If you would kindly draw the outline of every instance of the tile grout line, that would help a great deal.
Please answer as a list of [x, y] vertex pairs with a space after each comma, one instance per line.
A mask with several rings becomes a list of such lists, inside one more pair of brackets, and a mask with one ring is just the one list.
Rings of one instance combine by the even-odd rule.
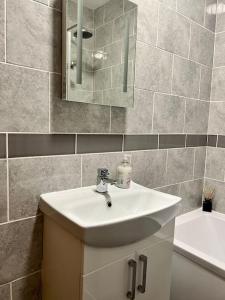
[[173, 92], [173, 86], [174, 72], [174, 63], [175, 57], [176, 56], [172, 55], [172, 63], [171, 78], [171, 87], [170, 92], [171, 90], [171, 96]]
[[48, 103], [49, 101], [48, 105], [49, 113], [48, 112], [49, 129], [49, 133], [51, 133], [51, 76], [49, 71], [48, 76]]
[[2, 61], [1, 63], [0, 61], [0, 64], [5, 65], [7, 65], [20, 68], [31, 70], [44, 73], [51, 73], [57, 75], [61, 75], [59, 76], [63, 75], [61, 73], [47, 70], [40, 69], [28, 66], [22, 65], [21, 65], [14, 63], [6, 61], [7, 62]]
[[188, 47], [188, 59], [190, 59], [191, 45], [191, 41], [192, 29], [192, 25], [191, 23], [189, 24], [190, 26], [189, 32], [190, 34]]
[[4, 40], [5, 44], [4, 46], [5, 54], [4, 61], [6, 64], [7, 60], [7, 0], [4, 0], [4, 9], [5, 7], [4, 14], [5, 21], [4, 24], [4, 35], [5, 33]]
[[7, 184], [6, 182], [7, 186], [7, 220], [9, 223], [10, 219], [10, 212], [9, 203], [10, 205], [9, 200], [9, 149], [8, 136], [8, 132], [6, 135], [6, 160], [7, 176]]
[[83, 155], [81, 155], [81, 159], [80, 170], [81, 175], [80, 173], [81, 176], [80, 177], [80, 185], [82, 188], [83, 184]]
[[12, 282], [9, 283], [10, 289], [10, 300], [13, 300], [13, 291]]
[[155, 107], [155, 97], [156, 93], [154, 92], [153, 96], [152, 107], [152, 127], [151, 125], [152, 128], [151, 130], [153, 135], [154, 130], [154, 121]]
[[204, 22], [203, 20], [204, 24], [203, 22], [205, 29], [206, 27], [206, 17], [207, 9], [206, 11], [207, 6], [206, 3], [207, 5], [206, 1], [207, 0], [205, 0], [204, 13]]
[[195, 172], [196, 158], [196, 150], [198, 149], [194, 148], [194, 152], [193, 163], [193, 174], [192, 175], [194, 180], [195, 176]]
[[25, 221], [32, 219], [36, 219], [41, 217], [42, 215], [40, 212], [39, 214], [30, 216], [28, 217], [21, 218], [7, 221], [8, 222], [4, 222], [0, 223], [0, 227], [6, 225], [8, 225], [14, 223]]
[[201, 92], [201, 87], [202, 73], [202, 65], [200, 68], [199, 81], [199, 85], [198, 94], [198, 98], [200, 98]]
[[158, 47], [159, 32], [159, 28], [160, 18], [160, 9], [161, 3], [158, 2], [157, 17], [157, 23], [156, 38], [156, 42], [155, 46]]

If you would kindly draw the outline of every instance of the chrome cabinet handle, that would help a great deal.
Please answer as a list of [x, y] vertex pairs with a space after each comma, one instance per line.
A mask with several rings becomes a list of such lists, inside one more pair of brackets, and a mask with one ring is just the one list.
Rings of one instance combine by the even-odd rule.
[[136, 283], [136, 276], [137, 264], [135, 260], [132, 259], [128, 261], [128, 266], [129, 264], [130, 269], [132, 269], [132, 286], [131, 290], [127, 292], [127, 298], [133, 300], [135, 299], [135, 295]]
[[139, 261], [143, 262], [143, 273], [142, 284], [140, 285], [138, 285], [138, 291], [143, 294], [145, 293], [146, 289], [146, 284], [147, 268], [147, 263], [148, 259], [147, 256], [143, 255], [140, 255], [139, 257]]

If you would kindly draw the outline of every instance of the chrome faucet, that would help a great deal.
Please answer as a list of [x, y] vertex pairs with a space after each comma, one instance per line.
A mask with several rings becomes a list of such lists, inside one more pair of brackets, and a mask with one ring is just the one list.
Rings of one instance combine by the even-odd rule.
[[108, 185], [109, 183], [113, 185], [114, 183], [115, 185], [116, 181], [112, 179], [109, 178], [109, 176], [110, 174], [108, 169], [104, 168], [99, 168], [97, 171], [97, 180], [96, 191], [100, 193], [107, 193], [108, 191]]

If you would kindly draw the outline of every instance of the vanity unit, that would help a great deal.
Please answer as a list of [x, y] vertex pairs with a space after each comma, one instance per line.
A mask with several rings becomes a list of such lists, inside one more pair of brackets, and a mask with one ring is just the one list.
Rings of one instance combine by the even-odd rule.
[[[40, 207], [44, 214], [44, 239], [42, 279], [43, 287], [43, 300], [123, 300], [127, 299], [168, 300], [170, 292], [170, 284], [171, 262], [173, 248], [174, 220], [177, 205], [180, 198], [146, 188], [132, 182], [130, 190], [123, 190], [111, 185], [107, 194], [98, 194], [95, 186], [81, 188], [42, 195]], [[107, 205], [110, 197], [111, 207]]]

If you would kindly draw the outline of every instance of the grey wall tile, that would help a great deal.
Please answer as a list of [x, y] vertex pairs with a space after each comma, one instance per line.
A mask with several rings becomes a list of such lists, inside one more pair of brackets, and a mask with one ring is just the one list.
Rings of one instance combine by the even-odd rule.
[[15, 132], [19, 131], [34, 132], [47, 132], [49, 127], [48, 114], [49, 107], [48, 98], [48, 74], [46, 73], [9, 65], [0, 64], [0, 74], [1, 72], [0, 81], [1, 90], [0, 101], [0, 131], [8, 131]]
[[185, 145], [186, 135], [182, 134], [183, 135], [176, 134], [170, 135], [172, 134], [161, 135], [160, 133], [159, 138], [159, 148], [162, 149], [177, 148], [181, 148], [185, 147]]
[[214, 66], [217, 67], [221, 66], [225, 66], [225, 33], [219, 33], [215, 35], [215, 47], [214, 62]]
[[96, 29], [95, 43], [95, 47], [98, 48], [102, 47], [108, 44], [112, 43], [112, 23], [108, 23], [101, 26]]
[[153, 128], [153, 132], [158, 133], [182, 133], [184, 128], [185, 103], [184, 99], [179, 97], [161, 94], [155, 94], [154, 101], [154, 109]]
[[159, 0], [160, 2], [171, 8], [175, 9], [176, 7], [176, 0]]
[[8, 221], [7, 220], [7, 167], [6, 160], [0, 160], [0, 198], [0, 223]]
[[[221, 32], [225, 30], [225, 14], [223, 13], [219, 14], [217, 14], [216, 30], [216, 32]], [[225, 4], [225, 0], [220, 0], [219, 4], [220, 2], [222, 5]]]
[[178, 54], [185, 57], [188, 57], [189, 46], [190, 36], [190, 22], [184, 17], [169, 9], [160, 6], [159, 15], [158, 41], [157, 46], [170, 52]]
[[32, 1], [23, 0], [19, 1], [9, 0], [7, 2], [7, 61], [13, 63], [46, 70], [61, 72], [61, 13], [55, 10], [50, 9], [46, 6], [40, 5]]
[[179, 212], [185, 213], [193, 210], [201, 206], [202, 202], [203, 181], [204, 180], [194, 180], [196, 181], [192, 181], [186, 182], [181, 184], [180, 195], [180, 197], [182, 198], [181, 207], [181, 211]]
[[166, 150], [151, 150], [149, 151], [143, 151], [133, 152], [132, 155], [133, 176], [133, 180], [138, 183], [150, 188], [154, 188], [166, 185], [166, 160], [167, 154]]
[[209, 178], [224, 181], [225, 171], [225, 149], [221, 148], [217, 148], [209, 147], [207, 148], [206, 167], [206, 171], [205, 176]]
[[102, 25], [103, 25], [104, 19], [104, 6], [105, 5], [101, 6], [94, 10], [94, 27], [96, 28]]
[[158, 149], [158, 135], [125, 135], [124, 138], [124, 151], [143, 150]]
[[201, 133], [203, 134], [207, 132], [208, 127], [209, 107], [209, 102], [196, 100], [187, 99], [186, 102], [185, 124], [185, 132], [190, 133]]
[[204, 21], [204, 14], [205, 4], [205, 0], [197, 0], [199, 1], [193, 0], [178, 0], [177, 2], [177, 6], [178, 12], [179, 12], [195, 21], [200, 24], [203, 25]]
[[187, 148], [189, 149], [169, 149], [168, 151], [167, 172], [167, 184], [173, 184], [178, 183], [184, 181], [191, 180], [193, 177], [193, 173], [194, 153], [194, 149], [193, 149]]
[[202, 178], [204, 177], [205, 169], [206, 150], [206, 147], [199, 147], [195, 149], [195, 156], [194, 173], [194, 178]]
[[103, 91], [103, 104], [105, 105], [109, 105], [119, 107], [133, 107], [134, 101], [134, 89], [132, 86], [128, 86], [127, 93], [124, 93], [121, 87], [118, 87], [106, 90]]
[[225, 134], [225, 121], [224, 123], [225, 117], [225, 102], [211, 102], [210, 105], [210, 112], [209, 116], [208, 133], [210, 134]]
[[223, 67], [219, 68], [213, 69], [212, 78], [212, 82], [211, 99], [213, 101], [225, 101], [225, 68], [221, 68]]
[[209, 29], [214, 32], [215, 32], [216, 20], [216, 15], [214, 14], [208, 13], [210, 12], [206, 9], [213, 5], [215, 6], [217, 2], [216, 1], [218, 0], [206, 0], [205, 18], [205, 27]]
[[98, 70], [95, 72], [94, 81], [94, 90], [100, 90], [107, 89], [111, 88], [111, 68], [107, 68], [107, 69]]
[[0, 287], [0, 299], [5, 300], [10, 300], [10, 286], [11, 285], [7, 284]]
[[[122, 87], [123, 85], [124, 68], [124, 64], [120, 64], [112, 67], [112, 86], [113, 88], [118, 87]], [[129, 62], [128, 67], [128, 86], [132, 86], [134, 82], [134, 73], [133, 62]]]
[[129, 18], [129, 34], [131, 35], [136, 34], [136, 28], [137, 28], [136, 24], [137, 18], [137, 14], [136, 10], [131, 10], [125, 15], [123, 15], [118, 18], [114, 20], [113, 27], [113, 41], [118, 41], [119, 39], [123, 40], [124, 39], [126, 26], [125, 19], [126, 21], [125, 16]]
[[5, 24], [5, 1], [1, 1], [0, 4], [0, 61], [4, 61], [5, 57]]
[[106, 2], [105, 6], [104, 21], [106, 23], [113, 20], [114, 19], [122, 15], [123, 13], [123, 1], [119, 0], [111, 0], [107, 2]]
[[9, 200], [10, 220], [18, 219], [35, 215], [38, 210], [38, 204], [40, 199], [40, 195], [44, 193], [79, 187], [81, 182], [81, 175], [80, 171], [81, 167], [81, 160], [80, 156], [74, 156], [61, 156], [36, 158], [14, 159], [9, 159]]
[[13, 300], [30, 300], [32, 299], [37, 300], [41, 300], [41, 273], [39, 272], [32, 275], [16, 281], [12, 283], [12, 294]]
[[174, 184], [176, 185], [171, 185], [159, 188], [157, 190], [161, 192], [177, 196], [179, 196], [180, 184]]
[[78, 135], [77, 138], [77, 153], [94, 153], [109, 152], [113, 152], [122, 151], [123, 136], [121, 135]]
[[137, 44], [137, 50], [136, 71], [135, 84], [137, 88], [157, 91], [164, 92], [170, 92], [171, 88], [172, 64], [172, 56], [173, 55], [161, 50], [139, 42]]
[[[111, 112], [111, 131], [115, 133], [152, 133], [152, 123], [153, 101], [153, 92], [145, 90], [135, 89], [134, 100], [134, 107], [128, 109], [124, 108], [112, 107]], [[135, 123], [134, 121], [135, 118]]]
[[4, 134], [0, 134], [0, 158], [6, 158], [6, 135]]
[[105, 47], [104, 50], [107, 54], [107, 59], [102, 61], [102, 67], [107, 67], [122, 63], [121, 62], [122, 48], [122, 42], [120, 41], [113, 43], [108, 46]]
[[43, 228], [42, 223], [42, 218], [39, 217], [11, 223], [5, 224], [0, 226], [1, 253], [0, 262], [0, 285], [11, 281], [40, 269], [42, 256], [42, 232]]
[[158, 15], [158, 11], [159, 5], [158, 1], [154, 0], [148, 1], [150, 0], [143, 0], [138, 2], [138, 12], [137, 33], [137, 37], [138, 41], [141, 41], [147, 43], [156, 44], [157, 34]]
[[174, 56], [174, 63], [173, 80], [172, 89], [175, 94], [184, 96], [192, 98], [198, 98], [199, 89], [200, 73], [200, 66], [197, 64], [191, 61]]
[[210, 100], [211, 90], [212, 71], [212, 69], [205, 66], [201, 66], [201, 74], [200, 91], [200, 99], [205, 100]]
[[198, 25], [192, 23], [191, 28], [191, 35], [190, 54], [190, 58], [193, 60], [206, 65], [211, 66], [212, 66], [213, 62], [214, 42], [214, 34], [208, 30]]
[[56, 155], [75, 154], [75, 135], [67, 134], [56, 134], [52, 135], [46, 134], [41, 135], [39, 134], [9, 134], [8, 139], [8, 157], [16, 157], [37, 156]]
[[62, 101], [61, 96], [61, 77], [56, 75], [52, 75], [51, 78], [51, 128], [52, 132], [65, 132], [98, 133], [102, 133], [109, 132], [110, 116], [110, 108], [105, 106], [92, 105], [90, 104], [77, 103]]
[[209, 186], [215, 189], [215, 197], [213, 201], [213, 209], [221, 213], [225, 213], [225, 203], [224, 199], [225, 189], [225, 183], [223, 182], [219, 182], [214, 180], [208, 179], [206, 179], [205, 182], [205, 186]]
[[82, 186], [96, 185], [97, 172], [97, 168], [108, 168], [110, 173], [110, 178], [116, 179], [116, 171], [117, 167], [120, 163], [122, 161], [123, 157], [124, 154], [122, 152], [118, 153], [98, 154], [91, 154], [82, 155]]

